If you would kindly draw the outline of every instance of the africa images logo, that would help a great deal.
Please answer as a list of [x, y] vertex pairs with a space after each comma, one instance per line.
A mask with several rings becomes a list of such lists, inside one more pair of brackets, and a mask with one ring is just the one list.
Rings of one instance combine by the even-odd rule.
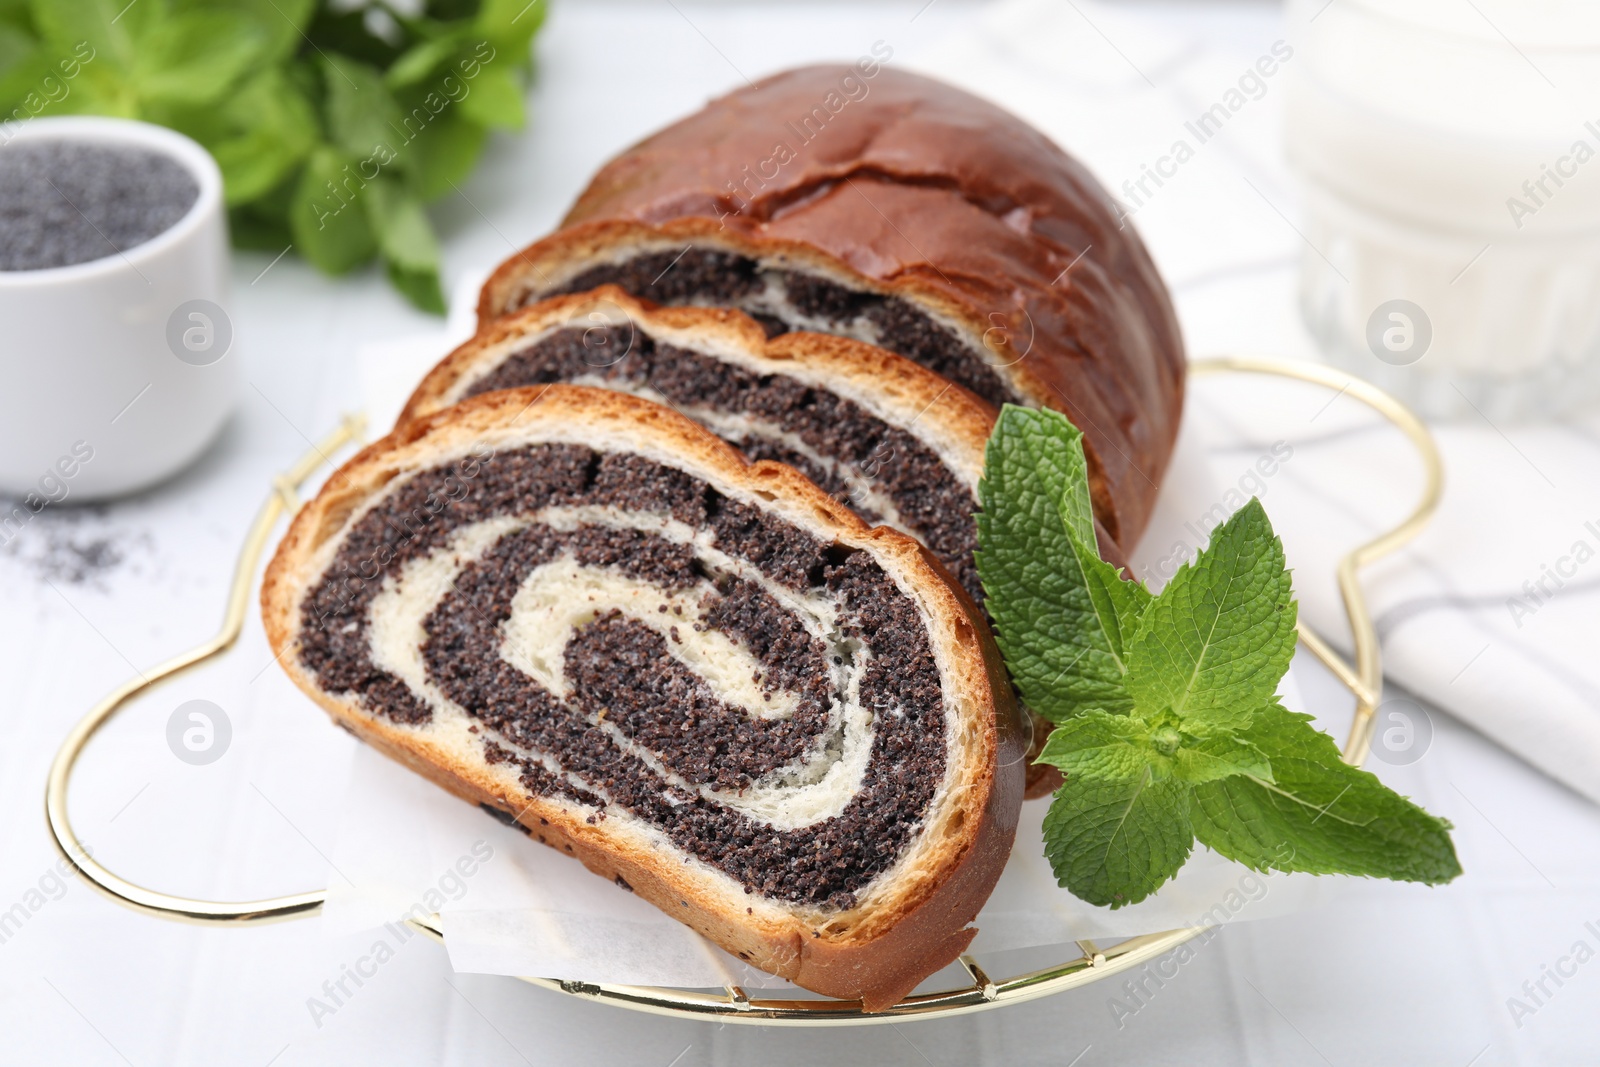
[[1365, 334], [1369, 350], [1382, 362], [1395, 366], [1406, 366], [1416, 363], [1425, 355], [1432, 342], [1432, 328], [1430, 319], [1419, 305], [1406, 299], [1392, 299], [1381, 304], [1373, 310], [1367, 322]]

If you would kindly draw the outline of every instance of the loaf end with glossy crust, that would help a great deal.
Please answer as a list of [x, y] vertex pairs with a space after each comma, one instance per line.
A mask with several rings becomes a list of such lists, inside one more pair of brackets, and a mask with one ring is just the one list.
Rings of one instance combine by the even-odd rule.
[[[1175, 439], [1183, 391], [1184, 349], [1170, 299], [1143, 244], [1112, 199], [1083, 166], [1018, 117], [970, 93], [933, 79], [883, 66], [870, 73], [831, 64], [785, 71], [731, 93], [619, 154], [596, 174], [555, 234], [507, 260], [483, 291], [479, 315], [484, 320], [515, 306], [525, 294], [541, 297], [597, 283], [581, 275], [641, 249], [659, 251], [662, 268], [689, 248], [718, 251], [757, 264], [758, 282], [787, 267], [850, 291], [903, 300], [931, 317], [926, 329], [951, 327], [983, 365], [935, 367], [993, 403], [1012, 401], [1061, 409], [1085, 432], [1099, 515], [1120, 545], [1130, 551], [1144, 528]], [[692, 251], [663, 277], [652, 268], [635, 293], [663, 302], [696, 253]], [[697, 303], [756, 305], [763, 289], [756, 283], [739, 294], [687, 298]], [[796, 124], [831, 94], [843, 102], [796, 134]]]

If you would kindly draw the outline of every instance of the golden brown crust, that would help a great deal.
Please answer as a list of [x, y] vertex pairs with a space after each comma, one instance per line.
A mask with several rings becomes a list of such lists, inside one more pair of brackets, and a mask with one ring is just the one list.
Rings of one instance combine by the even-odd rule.
[[[1000, 875], [1014, 835], [1022, 794], [1021, 730], [997, 651], [977, 609], [915, 541], [885, 528], [872, 529], [789, 467], [767, 462], [751, 464], [719, 439], [667, 408], [621, 393], [559, 385], [486, 394], [403, 425], [347, 462], [295, 517], [263, 579], [261, 602], [268, 638], [292, 679], [337, 721], [377, 748], [469, 800], [514, 813], [531, 832], [607, 877], [622, 876], [639, 895], [756, 965], [830, 996], [863, 1000], [869, 1011], [886, 1007], [954, 958], [971, 937], [967, 928]], [[422, 730], [400, 727], [320, 689], [295, 654], [302, 596], [319, 575], [319, 551], [388, 480], [482, 442], [492, 446], [561, 438], [575, 431], [603, 431], [621, 447], [671, 461], [734, 496], [758, 499], [790, 520], [870, 553], [921, 606], [943, 660], [952, 714], [964, 707], [978, 733], [962, 764], [966, 798], [961, 824], [929, 843], [912, 877], [898, 879], [870, 910], [861, 907], [820, 928], [776, 907], [747, 913], [744, 893], [729, 895], [720, 877], [694, 864], [660, 863], [635, 835], [613, 830], [614, 819], [589, 825], [579, 810], [551, 798], [531, 799], [488, 765], [445, 758]]]

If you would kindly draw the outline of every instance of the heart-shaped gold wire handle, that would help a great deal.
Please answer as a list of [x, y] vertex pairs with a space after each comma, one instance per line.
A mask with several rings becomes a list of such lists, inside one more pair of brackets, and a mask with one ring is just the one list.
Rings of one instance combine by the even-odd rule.
[[[71, 770], [90, 738], [134, 696], [229, 649], [239, 637], [252, 599], [257, 569], [278, 518], [298, 510], [297, 490], [334, 452], [362, 438], [364, 419], [351, 416], [277, 478], [247, 534], [236, 565], [221, 630], [208, 641], [124, 683], [91, 710], [62, 741], [47, 780], [46, 816], [56, 846], [89, 882], [119, 904], [160, 917], [200, 923], [259, 923], [307, 916], [319, 910], [328, 895], [322, 890], [245, 902], [219, 902], [180, 897], [130, 883], [89, 856], [73, 830], [67, 811]], [[1086, 939], [1074, 943], [1081, 955], [1067, 962], [1002, 979], [992, 979], [971, 955], [959, 960], [969, 982], [956, 988], [911, 996], [885, 1011], [867, 1014], [856, 1001], [751, 997], [736, 985], [719, 992], [527, 977], [523, 981], [581, 998], [670, 1016], [768, 1024], [848, 1025], [943, 1017], [1035, 999], [1107, 977], [1161, 956], [1209, 928], [1197, 926], [1130, 938], [1104, 948]], [[1355, 662], [1349, 663], [1301, 621], [1299, 639], [1353, 694], [1357, 706], [1342, 755], [1348, 763], [1361, 764], [1370, 746], [1382, 681], [1379, 645], [1356, 575], [1362, 566], [1400, 547], [1418, 533], [1437, 507], [1442, 487], [1442, 464], [1428, 429], [1402, 403], [1368, 383], [1322, 365], [1230, 355], [1190, 363], [1190, 375], [1235, 372], [1285, 377], [1321, 385], [1368, 405], [1400, 429], [1416, 447], [1425, 469], [1425, 487], [1420, 501], [1403, 522], [1341, 558], [1336, 574], [1352, 634]], [[442, 941], [443, 934], [438, 916], [405, 920], [414, 928]]]

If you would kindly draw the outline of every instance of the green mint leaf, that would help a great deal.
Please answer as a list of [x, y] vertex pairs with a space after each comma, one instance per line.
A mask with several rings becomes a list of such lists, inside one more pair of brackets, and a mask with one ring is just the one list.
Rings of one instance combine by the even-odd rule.
[[333, 148], [321, 146], [312, 153], [297, 184], [289, 209], [289, 220], [295, 248], [310, 262], [326, 273], [335, 274], [346, 272], [368, 261], [377, 249], [377, 242], [360, 199], [365, 192], [352, 162]]
[[476, 29], [501, 48], [511, 53], [506, 59], [526, 59], [531, 40], [546, 18], [548, 4], [543, 0], [484, 0], [474, 24]]
[[1148, 767], [1136, 777], [1108, 781], [1086, 777], [1069, 779], [1057, 793], [1044, 820], [1045, 853], [1060, 884], [1088, 903], [1115, 908], [1142, 901], [1178, 872], [1191, 851], [1194, 835], [1189, 822], [1189, 786], [1172, 778], [1158, 778]]
[[217, 101], [263, 57], [269, 37], [253, 19], [236, 13], [217, 10], [195, 10], [169, 15], [149, 28], [139, 41], [132, 60], [131, 79], [141, 102], [193, 106]]
[[253, 202], [229, 208], [231, 234], [236, 245], [270, 252], [275, 256], [293, 243], [290, 221], [292, 206], [299, 187], [298, 177], [292, 177]]
[[1213, 534], [1209, 545], [1194, 562], [1183, 567], [1141, 618], [1138, 632], [1130, 645], [1128, 686], [1142, 715], [1153, 716], [1170, 710], [1187, 724], [1192, 721], [1227, 730], [1246, 726], [1253, 711], [1271, 698], [1288, 667], [1295, 648], [1297, 611], [1281, 546], [1258, 500], [1253, 498]]
[[364, 203], [391, 281], [412, 303], [423, 310], [444, 314], [445, 304], [439, 280], [440, 253], [437, 241], [420, 203], [396, 179], [378, 178], [365, 189]]
[[378, 239], [379, 249], [385, 257], [411, 268], [437, 268], [439, 263], [439, 248], [430, 224], [420, 204], [397, 179], [379, 177], [364, 189], [364, 201], [372, 227]]
[[1218, 733], [1202, 737], [1185, 737], [1173, 756], [1174, 773], [1185, 781], [1196, 783], [1212, 781], [1236, 775], [1248, 775], [1269, 783], [1273, 781], [1272, 762], [1256, 745], [1227, 734]]
[[306, 39], [303, 35], [310, 25], [318, 0], [228, 0], [228, 7], [242, 14], [249, 15], [264, 32], [263, 62], [277, 64], [292, 57], [304, 44]]
[[5, 106], [4, 118], [10, 119], [9, 110], [37, 85], [40, 79], [51, 72], [44, 50], [38, 41], [23, 28], [0, 22], [0, 105]]
[[384, 80], [382, 73], [373, 66], [346, 57], [322, 56], [325, 90], [324, 111], [331, 140], [346, 153], [358, 160], [380, 160], [388, 155], [387, 148], [396, 140], [400, 119], [400, 111]]
[[1100, 558], [1096, 540], [1083, 541], [1075, 534], [1070, 538], [1078, 566], [1083, 576], [1096, 616], [1106, 624], [1105, 633], [1115, 655], [1120, 658], [1126, 671], [1127, 651], [1146, 607], [1153, 602], [1153, 597], [1143, 585], [1135, 580], [1124, 579], [1116, 567]]
[[1288, 711], [1272, 700], [1256, 713], [1244, 737], [1270, 756], [1273, 780], [1239, 775], [1195, 786], [1190, 811], [1194, 832], [1208, 848], [1255, 869], [1348, 874], [1436, 884], [1450, 881], [1462, 872], [1449, 835], [1450, 825], [1388, 789], [1372, 774], [1343, 763], [1332, 739], [1309, 725], [1309, 717]]
[[[70, 88], [63, 96], [61, 71], [51, 64], [59, 61], [25, 27], [0, 22], [0, 121], [11, 121], [26, 115], [40, 116], [66, 113], [70, 109], [65, 106], [72, 98]], [[70, 65], [77, 61], [69, 56], [66, 61]]]
[[389, 67], [385, 75], [390, 88], [395, 89], [417, 86], [442, 66], [455, 60], [460, 55], [469, 50], [475, 35], [471, 27], [460, 25], [437, 37], [418, 43], [401, 54]]
[[1091, 708], [1121, 714], [1134, 706], [1124, 677], [1126, 636], [1151, 597], [1139, 584], [1120, 579], [1115, 569], [1094, 555], [1094, 527], [1080, 432], [1058, 413], [1005, 406], [988, 443], [980, 494], [978, 567], [999, 645], [1027, 704], [1056, 723]]
[[94, 50], [91, 68], [126, 72], [132, 69], [135, 58], [135, 46], [161, 18], [163, 13], [160, 5], [143, 3], [127, 6], [124, 0], [33, 0], [31, 8], [35, 27], [52, 50], [62, 56], [72, 55], [82, 41]]
[[268, 252], [268, 259], [260, 261], [264, 268], [272, 257], [293, 244], [293, 237], [288, 225], [286, 214], [282, 217], [274, 217], [259, 202], [232, 208], [229, 212], [229, 230], [234, 246], [241, 249]]
[[463, 116], [480, 125], [514, 130], [520, 128], [525, 120], [524, 87], [515, 69], [508, 63], [483, 65], [478, 77], [467, 83], [469, 92], [459, 102]]
[[[438, 31], [429, 20], [408, 18], [402, 8], [412, 6], [366, 1], [357, 3], [319, 0], [311, 23], [305, 32], [319, 52], [339, 54], [386, 69], [420, 30]], [[369, 23], [369, 13], [377, 8], [389, 17], [373, 24], [384, 31], [381, 37]], [[393, 34], [389, 19], [400, 29]]]
[[405, 175], [414, 193], [426, 204], [451, 191], [468, 177], [476, 163], [486, 140], [486, 128], [467, 120], [452, 106], [436, 116], [425, 126], [410, 135], [411, 141], [396, 145], [405, 164]]
[[32, 29], [32, 19], [29, 0], [0, 0], [0, 24], [14, 27], [24, 30]]
[[443, 315], [448, 311], [437, 269], [413, 268], [386, 258], [385, 265], [386, 275], [396, 290], [418, 309], [437, 315]]
[[1154, 750], [1150, 747], [1148, 729], [1144, 723], [1132, 717], [1091, 710], [1082, 713], [1056, 726], [1051, 732], [1037, 761], [1051, 764], [1062, 770], [1069, 780], [1082, 777], [1112, 780], [1137, 778], [1153, 760]]
[[186, 130], [210, 149], [223, 172], [226, 198], [229, 206], [253, 202], [283, 183], [318, 143], [319, 127], [314, 107], [297, 86], [276, 67], [269, 67], [243, 85], [222, 107], [210, 110], [217, 120], [212, 130]]

